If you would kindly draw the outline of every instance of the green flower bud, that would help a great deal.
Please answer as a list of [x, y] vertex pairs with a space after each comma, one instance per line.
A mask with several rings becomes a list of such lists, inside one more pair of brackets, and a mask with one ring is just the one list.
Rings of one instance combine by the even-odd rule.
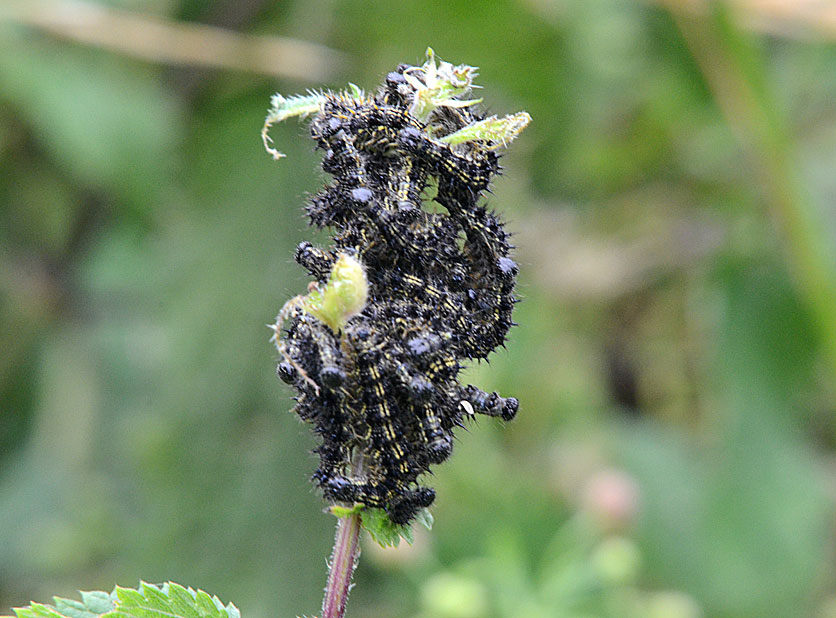
[[357, 259], [342, 253], [333, 267], [327, 283], [324, 287], [315, 287], [304, 300], [303, 309], [328, 325], [335, 334], [339, 333], [347, 321], [362, 311], [365, 306], [368, 295], [368, 284], [363, 266]]

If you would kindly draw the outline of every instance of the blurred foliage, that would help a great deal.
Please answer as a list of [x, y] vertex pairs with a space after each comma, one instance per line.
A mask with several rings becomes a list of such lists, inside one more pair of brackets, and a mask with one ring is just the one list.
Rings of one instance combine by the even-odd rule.
[[380, 551], [367, 543], [348, 614], [432, 618], [515, 616], [730, 617], [836, 616], [833, 540], [836, 485], [834, 246], [836, 239], [836, 42], [820, 32], [773, 20], [766, 34], [752, 29], [760, 2], [740, 2], [727, 14], [679, 15], [653, 3], [588, 0], [385, 2], [353, 0], [274, 3], [266, 0], [109, 0], [118, 9], [245, 32], [296, 37], [344, 52], [351, 62], [333, 83], [278, 81], [253, 74], [150, 64], [0, 19], [0, 489], [0, 611], [47, 597], [146, 581], [177, 580], [233, 601], [250, 618], [297, 615], [317, 609], [335, 522], [306, 480], [315, 466], [312, 435], [290, 413], [290, 393], [276, 378], [267, 325], [287, 299], [304, 291], [307, 281], [291, 257], [298, 241], [323, 239], [306, 227], [300, 205], [324, 180], [305, 129], [291, 121], [271, 132], [287, 159], [277, 164], [264, 151], [258, 135], [272, 94], [353, 83], [369, 89], [399, 62], [419, 63], [428, 44], [445, 60], [478, 65], [491, 113], [528, 110], [534, 121], [503, 160], [507, 175], [496, 183], [491, 201], [517, 233], [523, 296], [507, 351], [469, 370], [475, 384], [521, 398], [521, 413], [507, 429], [485, 420], [457, 441], [455, 456], [437, 470], [433, 531], [416, 530], [415, 545]]

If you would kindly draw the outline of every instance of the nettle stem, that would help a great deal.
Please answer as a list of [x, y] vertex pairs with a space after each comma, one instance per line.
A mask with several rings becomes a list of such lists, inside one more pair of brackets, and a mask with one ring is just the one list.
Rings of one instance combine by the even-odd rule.
[[[359, 544], [359, 537], [362, 524], [361, 515], [359, 511], [346, 516], [338, 517], [334, 546], [329, 564], [329, 571], [322, 608], [322, 618], [343, 618], [345, 611], [350, 590], [352, 586], [352, 576], [359, 560], [360, 549]], [[355, 451], [352, 463], [352, 477], [357, 477], [362, 474], [363, 466], [363, 453]]]
[[322, 609], [322, 618], [340, 618], [344, 616], [353, 574], [359, 558], [359, 536], [361, 525], [361, 517], [359, 513], [355, 513], [347, 517], [339, 517], [333, 551], [331, 556], [329, 572]]

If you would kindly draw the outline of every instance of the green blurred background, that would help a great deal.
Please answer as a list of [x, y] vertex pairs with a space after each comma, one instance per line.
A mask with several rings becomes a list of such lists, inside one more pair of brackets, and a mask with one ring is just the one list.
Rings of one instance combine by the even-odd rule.
[[517, 322], [506, 349], [467, 372], [469, 381], [521, 400], [521, 413], [507, 428], [486, 418], [460, 434], [452, 460], [436, 469], [435, 528], [410, 547], [382, 551], [365, 544], [348, 615], [402, 618], [587, 617], [836, 617], [834, 501], [836, 497], [836, 205], [836, 28], [833, 2], [744, 0], [730, 4], [572, 0], [394, 2], [353, 0], [115, 0], [93, 3], [2, 0], [0, 4], [0, 611], [57, 594], [169, 580], [204, 589], [238, 605], [246, 618], [312, 615], [319, 607], [334, 524], [307, 479], [316, 465], [311, 432], [289, 413], [291, 392], [274, 376], [275, 355], [265, 325], [307, 282], [291, 253], [298, 241], [326, 239], [306, 227], [301, 204], [325, 180], [304, 125], [292, 121], [271, 132], [287, 159], [274, 163], [258, 138], [271, 94], [356, 84], [371, 89], [400, 61], [419, 65], [429, 44], [443, 60], [479, 65], [483, 97], [492, 113], [530, 112], [534, 121], [503, 159], [505, 170], [489, 200], [515, 233], [522, 268]]

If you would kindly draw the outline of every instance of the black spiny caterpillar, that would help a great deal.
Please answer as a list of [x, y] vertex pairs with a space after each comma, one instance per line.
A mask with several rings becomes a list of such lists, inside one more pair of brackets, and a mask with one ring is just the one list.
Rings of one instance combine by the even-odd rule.
[[[421, 67], [399, 66], [372, 97], [359, 92], [315, 94], [288, 100], [277, 96], [269, 123], [294, 115], [313, 114], [310, 133], [323, 154], [322, 169], [334, 178], [305, 206], [312, 225], [333, 230], [332, 246], [325, 251], [303, 241], [294, 257], [315, 279], [311, 294], [286, 303], [273, 329], [280, 356], [278, 375], [298, 391], [296, 411], [318, 433], [320, 465], [312, 477], [328, 501], [384, 509], [393, 523], [406, 524], [434, 500], [435, 491], [418, 483], [419, 477], [451, 455], [454, 429], [474, 412], [511, 420], [518, 410], [518, 401], [457, 382], [463, 360], [485, 358], [502, 343], [511, 325], [517, 264], [509, 257], [512, 246], [499, 218], [478, 201], [499, 168], [496, 149], [515, 137], [530, 119], [523, 113], [501, 119], [481, 117], [467, 98], [475, 71], [472, 67], [436, 63], [429, 50], [427, 63]], [[355, 308], [336, 317], [323, 304], [338, 285], [354, 286]], [[433, 200], [445, 208], [424, 208], [422, 196], [430, 185], [438, 187]]]

